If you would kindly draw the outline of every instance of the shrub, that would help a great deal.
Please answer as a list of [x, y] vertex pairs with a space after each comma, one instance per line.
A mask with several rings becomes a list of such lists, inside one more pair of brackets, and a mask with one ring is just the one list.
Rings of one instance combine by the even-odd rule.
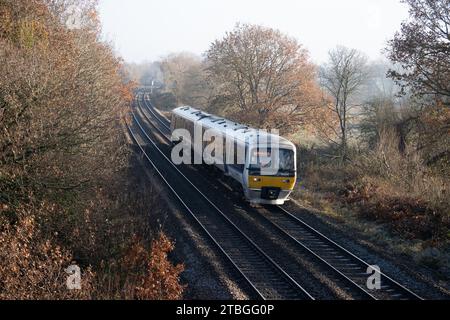
[[159, 237], [152, 242], [150, 251], [145, 249], [141, 242], [135, 241], [124, 261], [124, 265], [127, 270], [131, 271], [131, 278], [132, 282], [138, 285], [134, 287], [133, 294], [135, 298], [143, 300], [174, 300], [182, 298], [184, 287], [180, 282], [180, 274], [184, 271], [184, 266], [180, 264], [175, 266], [168, 260], [168, 255], [174, 248], [174, 243], [164, 234], [160, 232]]

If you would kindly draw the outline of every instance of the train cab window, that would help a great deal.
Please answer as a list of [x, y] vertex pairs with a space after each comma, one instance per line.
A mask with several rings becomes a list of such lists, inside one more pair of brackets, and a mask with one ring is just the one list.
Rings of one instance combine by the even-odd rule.
[[279, 171], [282, 173], [288, 173], [295, 172], [295, 163], [296, 159], [295, 158], [294, 153], [292, 150], [284, 149], [280, 149], [279, 152], [280, 152], [279, 163]]
[[[266, 149], [257, 149], [253, 150], [250, 159], [250, 168], [249, 166], [250, 175], [260, 175], [263, 168], [271, 168], [272, 164], [272, 151], [271, 147]], [[277, 173], [276, 175], [281, 176], [290, 176], [295, 175], [295, 159], [293, 150], [283, 149], [279, 149]]]

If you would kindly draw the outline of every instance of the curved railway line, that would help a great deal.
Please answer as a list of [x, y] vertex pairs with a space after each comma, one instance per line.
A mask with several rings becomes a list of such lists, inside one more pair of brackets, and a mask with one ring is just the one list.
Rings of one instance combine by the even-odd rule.
[[[341, 246], [312, 227], [300, 218], [280, 206], [265, 206], [257, 216], [276, 233], [282, 236], [284, 240], [303, 253], [309, 255], [310, 259], [329, 272], [331, 278], [338, 278], [345, 289], [352, 293], [352, 297], [360, 299], [392, 299], [399, 300], [422, 299], [422, 298], [384, 273], [380, 272], [381, 280], [381, 288], [377, 290], [369, 290], [366, 286], [368, 275], [367, 270], [371, 265], [351, 252]], [[138, 144], [145, 156], [186, 209], [190, 212], [210, 237], [256, 291], [261, 298], [266, 299], [292, 298], [297, 299], [313, 299], [313, 295], [309, 293], [285, 271], [282, 267], [269, 257], [270, 251], [264, 251], [259, 247], [223, 212], [182, 173], [170, 160], [147, 133], [133, 113], [133, 118], [145, 137], [152, 145], [177, 172], [183, 176], [191, 187], [201, 194], [201, 195], [228, 224], [236, 232], [240, 235], [241, 239], [246, 239], [246, 246], [242, 247], [251, 252], [251, 245], [265, 260], [270, 262], [271, 267], [260, 274], [267, 274], [268, 270], [277, 270], [276, 274], [289, 281], [291, 287], [296, 287], [302, 294], [292, 295], [276, 288], [278, 283], [284, 283], [279, 278], [269, 285], [275, 288], [271, 292], [260, 282], [253, 282], [254, 272], [260, 273], [264, 264], [258, 263], [255, 255], [255, 265], [240, 267], [239, 257], [231, 257], [228, 252], [233, 251], [233, 247], [229, 242], [226, 246], [220, 244], [223, 238], [218, 241], [207, 230], [214, 227], [206, 221], [199, 221], [182, 199], [164, 178], [164, 176], [157, 168], [143, 148]], [[143, 111], [140, 96], [136, 101], [141, 112], [147, 120], [157, 131], [167, 143], [171, 139], [166, 135], [170, 133], [170, 121], [154, 110], [152, 105], [142, 96], [143, 105], [150, 115], [152, 119]], [[237, 247], [241, 251], [241, 245], [235, 236], [230, 239]], [[134, 140], [138, 143], [130, 128], [129, 128]], [[256, 210], [249, 207], [248, 210]], [[224, 230], [225, 234], [230, 231]]]
[[[180, 194], [167, 179], [139, 142], [131, 127], [127, 125], [130, 134], [134, 141], [138, 146], [144, 156], [171, 191], [207, 235], [254, 290], [259, 297], [263, 299], [301, 299], [314, 300], [313, 296], [292, 278], [275, 262], [246, 235], [213, 203], [199, 190], [195, 186], [162, 152], [163, 157], [198, 193], [210, 206], [215, 211], [206, 213], [196, 212], [189, 206]], [[133, 117], [137, 125], [153, 146], [157, 148], [156, 144], [146, 133], [133, 113]], [[217, 228], [217, 219], [211, 219], [212, 215], [222, 220], [219, 222], [220, 228]]]

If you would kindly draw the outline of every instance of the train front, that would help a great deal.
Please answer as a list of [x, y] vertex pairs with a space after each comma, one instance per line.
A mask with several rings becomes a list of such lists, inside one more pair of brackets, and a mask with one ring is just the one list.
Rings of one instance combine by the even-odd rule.
[[249, 146], [248, 150], [245, 177], [247, 184], [245, 191], [246, 198], [252, 203], [281, 205], [286, 201], [293, 190], [295, 186], [297, 176], [296, 163], [296, 148], [294, 144], [282, 138], [277, 145], [257, 143]]

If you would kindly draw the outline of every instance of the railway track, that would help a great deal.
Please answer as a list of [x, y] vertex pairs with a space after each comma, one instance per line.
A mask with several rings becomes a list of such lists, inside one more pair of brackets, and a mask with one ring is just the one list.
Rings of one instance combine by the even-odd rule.
[[170, 182], [168, 178], [153, 160], [149, 156], [143, 145], [139, 143], [137, 136], [131, 127], [127, 124], [130, 135], [146, 159], [185, 209], [191, 215], [201, 228], [224, 255], [255, 292], [258, 297], [264, 299], [304, 299], [311, 300], [315, 298], [292, 278], [244, 233], [205, 195], [171, 162], [157, 146], [152, 138], [148, 136], [136, 116], [132, 113], [134, 121], [141, 132], [151, 144], [151, 148], [156, 151], [153, 157], [159, 152], [159, 164], [163, 161], [191, 186], [209, 208], [209, 210], [195, 210], [185, 199], [182, 193], [174, 187], [175, 181]]
[[355, 288], [357, 288], [368, 297], [375, 299], [392, 300], [422, 300], [422, 298], [381, 271], [379, 272], [381, 285], [379, 289], [373, 290], [367, 289], [368, 269], [371, 275], [374, 271], [373, 266], [327, 237], [295, 215], [281, 206], [277, 206], [266, 211], [264, 217], [276, 228], [292, 241], [296, 243], [315, 257], [322, 263], [332, 269]]
[[[166, 142], [170, 144], [171, 142], [171, 140], [168, 134], [168, 133], [163, 132], [163, 130], [157, 126], [152, 123], [152, 121], [143, 110], [141, 104], [139, 100], [137, 100], [138, 108], [140, 108], [142, 112], [142, 113], [146, 119], [157, 131], [160, 135]], [[152, 114], [155, 119], [158, 119], [158, 117], [155, 112], [153, 112], [152, 108], [147, 106], [145, 106], [148, 111]], [[169, 132], [170, 134], [170, 127], [168, 126], [163, 126], [163, 128], [166, 128]], [[162, 124], [161, 120], [160, 122], [159, 120], [158, 122]]]
[[[265, 213], [259, 216], [267, 221], [277, 232], [281, 234], [289, 241], [303, 251], [306, 252], [319, 263], [326, 267], [336, 276], [346, 283], [351, 290], [364, 299], [383, 299], [408, 300], [412, 299], [417, 300], [422, 298], [384, 273], [380, 271], [381, 283], [381, 288], [376, 290], [371, 290], [367, 289], [366, 281], [369, 275], [367, 272], [371, 265], [365, 261], [327, 237], [287, 210], [280, 206], [270, 208], [266, 207]], [[143, 99], [145, 107], [148, 111], [165, 129], [170, 131], [169, 121], [161, 116]], [[164, 132], [153, 123], [144, 112], [142, 112], [147, 119], [161, 134], [165, 136]]]
[[143, 98], [144, 104], [147, 109], [155, 118], [164, 128], [170, 131], [170, 121], [166, 118], [160, 115], [154, 108], [149, 101], [144, 98], [146, 97]]

